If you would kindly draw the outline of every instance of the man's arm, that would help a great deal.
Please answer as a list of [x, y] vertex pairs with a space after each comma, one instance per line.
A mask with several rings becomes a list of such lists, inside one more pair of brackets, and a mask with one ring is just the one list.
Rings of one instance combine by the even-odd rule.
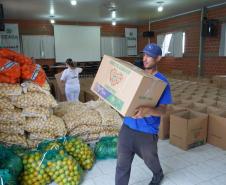
[[151, 116], [160, 116], [166, 113], [167, 105], [160, 105], [157, 107], [142, 106], [138, 108], [137, 109], [137, 110], [134, 116], [132, 117], [135, 118], [141, 118]]

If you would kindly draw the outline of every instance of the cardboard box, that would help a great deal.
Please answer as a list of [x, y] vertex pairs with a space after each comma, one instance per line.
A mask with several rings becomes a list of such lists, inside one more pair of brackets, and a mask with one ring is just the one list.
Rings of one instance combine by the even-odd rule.
[[212, 114], [220, 114], [226, 111], [226, 109], [221, 108], [223, 107], [217, 106], [208, 106], [207, 109], [206, 113], [209, 115]]
[[173, 105], [169, 105], [168, 107], [167, 105], [167, 110], [165, 114], [161, 116], [160, 124], [159, 129], [159, 135], [158, 133], [159, 139], [167, 139], [169, 138], [170, 128], [170, 114], [171, 114], [182, 111], [186, 110], [184, 108]]
[[60, 92], [62, 95], [65, 95], [65, 88], [64, 83], [62, 83], [60, 79], [62, 75], [63, 72], [62, 72], [55, 74], [56, 81]]
[[51, 81], [49, 82], [53, 84], [54, 90], [54, 96], [57, 101], [61, 102], [62, 101], [66, 101], [66, 99], [65, 95], [60, 92], [58, 83], [57, 83], [56, 79], [52, 79], [48, 81]]
[[202, 103], [192, 103], [192, 105], [188, 108], [192, 111], [204, 113], [206, 114], [207, 112], [207, 105]]
[[207, 133], [207, 129], [208, 115], [206, 114], [190, 111], [182, 111], [184, 112], [180, 112], [170, 115], [170, 143], [177, 146], [182, 149], [187, 150], [194, 147], [205, 144], [206, 143]]
[[226, 112], [218, 114], [210, 114], [209, 116], [209, 120], [208, 133], [207, 142], [211, 144], [221, 148], [225, 150], [226, 150], [226, 116]]
[[201, 102], [210, 106], [216, 106], [217, 105], [217, 101], [210, 98], [202, 98], [202, 101], [204, 102]]
[[95, 101], [99, 99], [99, 97], [97, 95], [90, 91], [84, 91], [85, 102], [91, 101], [91, 100]]
[[80, 89], [79, 100], [79, 101], [85, 103], [86, 102], [85, 97], [85, 91], [81, 90]]
[[166, 86], [165, 82], [162, 81], [155, 77], [151, 75], [147, 74], [141, 69], [128, 62], [105, 55], [102, 61], [92, 85], [91, 90], [120, 113], [124, 116], [130, 116], [134, 115], [136, 108], [143, 105], [150, 106], [154, 106], [156, 105]]
[[56, 84], [57, 85], [56, 88], [57, 100], [61, 102], [62, 101], [66, 101], [65, 91], [65, 87], [63, 83], [62, 83], [60, 79], [62, 75], [63, 72], [62, 72], [55, 74]]
[[94, 80], [94, 78], [92, 77], [87, 77], [89, 78], [84, 77], [79, 79], [80, 81], [80, 89], [84, 91], [90, 91], [91, 93], [91, 90], [90, 89]]
[[226, 75], [217, 75], [212, 78], [213, 83], [217, 85], [217, 87], [222, 88], [226, 88]]
[[225, 109], [226, 109], [226, 102], [218, 101], [217, 102], [217, 106], [222, 108]]

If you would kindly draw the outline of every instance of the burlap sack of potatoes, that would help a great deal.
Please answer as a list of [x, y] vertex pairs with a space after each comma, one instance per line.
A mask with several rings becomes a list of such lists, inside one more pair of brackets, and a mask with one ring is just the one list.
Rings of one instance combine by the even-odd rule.
[[6, 110], [4, 109], [10, 110], [14, 110], [14, 106], [11, 102], [9, 98], [5, 97], [1, 97], [3, 98], [0, 98], [0, 110]]
[[91, 110], [84, 110], [80, 109], [82, 110], [77, 110], [73, 112], [69, 112], [64, 115], [63, 118], [63, 119], [65, 122], [66, 127], [68, 131], [69, 132], [80, 125], [101, 125], [102, 119], [99, 113], [95, 110], [89, 109]]
[[50, 88], [48, 82], [45, 82], [43, 86], [42, 87], [37, 84], [34, 83], [29, 81], [27, 81], [23, 83], [22, 82], [21, 86], [23, 90], [24, 93], [31, 92], [36, 92], [43, 93], [49, 95], [50, 93]]
[[0, 95], [3, 96], [9, 97], [7, 96], [21, 95], [22, 93], [22, 86], [21, 88], [20, 84], [12, 84], [4, 83], [0, 83]]
[[1, 110], [0, 113], [0, 123], [13, 124], [21, 125], [25, 124], [25, 117], [23, 117], [20, 110], [16, 109], [12, 111], [10, 110]]
[[87, 106], [83, 103], [79, 102], [60, 102], [53, 110], [53, 114], [57, 116], [62, 117], [67, 113], [72, 113], [70, 114], [77, 112], [82, 112], [86, 110], [87, 110]]
[[43, 107], [27, 107], [23, 109], [22, 112], [22, 116], [29, 117], [37, 117], [45, 119], [49, 118], [53, 113], [52, 109]]
[[48, 119], [47, 120], [40, 118], [27, 118], [26, 125], [25, 123], [24, 129], [29, 132], [48, 132], [53, 135], [56, 136], [63, 136], [65, 135], [67, 131], [65, 127], [64, 121], [59, 117], [53, 115]]
[[15, 144], [16, 145], [20, 145], [26, 147], [27, 147], [27, 144], [26, 139], [24, 135], [14, 134], [9, 134], [0, 132], [0, 142], [1, 142], [7, 145], [11, 145]]
[[24, 127], [25, 126], [16, 124], [8, 123], [0, 123], [0, 132], [1, 132], [9, 134], [19, 134], [23, 135], [24, 133]]
[[57, 106], [57, 102], [56, 101], [52, 95], [47, 95], [42, 93], [34, 92], [28, 92], [28, 93], [20, 95], [21, 96], [12, 96], [11, 98], [12, 104], [19, 108], [34, 107], [43, 107], [52, 108]]

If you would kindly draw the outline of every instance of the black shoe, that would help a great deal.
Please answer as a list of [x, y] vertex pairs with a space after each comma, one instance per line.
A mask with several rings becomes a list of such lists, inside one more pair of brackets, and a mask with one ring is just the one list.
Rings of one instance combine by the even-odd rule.
[[164, 177], [163, 173], [161, 172], [160, 174], [154, 175], [150, 183], [148, 184], [151, 185], [160, 185], [160, 184]]

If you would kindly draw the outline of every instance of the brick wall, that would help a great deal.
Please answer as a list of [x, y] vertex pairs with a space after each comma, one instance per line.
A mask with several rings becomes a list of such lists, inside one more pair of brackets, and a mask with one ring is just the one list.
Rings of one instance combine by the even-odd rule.
[[[182, 58], [164, 57], [159, 65], [159, 70], [165, 73], [169, 73], [173, 70], [182, 70], [184, 74], [193, 76], [197, 75], [197, 71], [199, 52], [199, 39], [200, 29], [201, 11], [197, 12], [156, 22], [150, 24], [151, 30], [155, 31], [155, 37], [151, 38], [151, 42], [157, 42], [156, 37], [157, 34], [170, 32], [177, 31], [184, 31], [186, 35], [185, 46], [185, 53]], [[207, 38], [204, 39], [204, 76], [210, 76], [220, 74], [226, 74], [226, 57], [219, 57], [220, 34], [220, 30], [217, 37]], [[221, 23], [226, 21], [226, 6], [224, 6], [208, 9], [208, 19], [219, 19]], [[140, 50], [148, 43], [146, 39], [140, 38], [138, 45]], [[140, 34], [144, 31], [148, 31], [148, 25], [143, 25], [138, 28]], [[221, 26], [219, 25], [219, 31]]]

